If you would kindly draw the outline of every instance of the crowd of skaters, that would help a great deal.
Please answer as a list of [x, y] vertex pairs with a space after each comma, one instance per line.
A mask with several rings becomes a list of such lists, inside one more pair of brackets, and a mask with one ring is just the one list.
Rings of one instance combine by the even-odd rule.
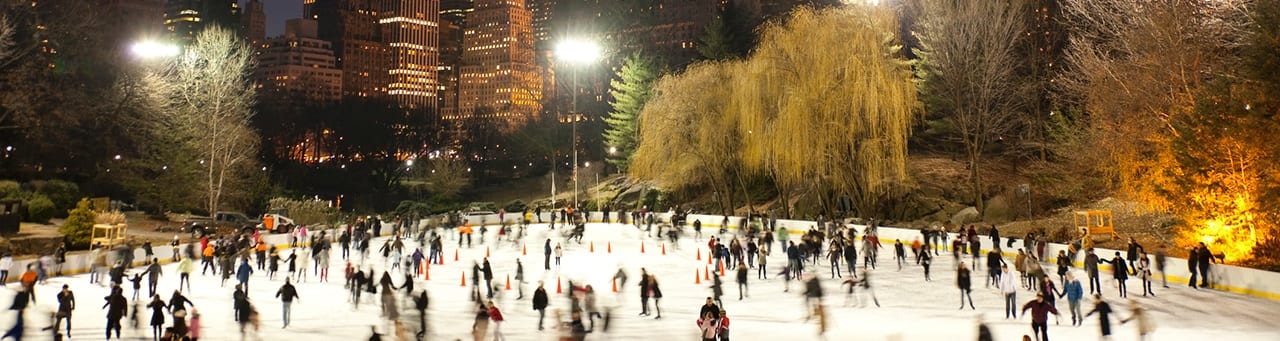
[[[153, 337], [158, 340], [194, 340], [199, 338], [199, 314], [182, 293], [184, 282], [188, 291], [193, 259], [200, 259], [203, 277], [209, 272], [225, 281], [235, 277], [233, 300], [242, 335], [254, 335], [260, 328], [257, 308], [246, 293], [252, 273], [263, 272], [273, 281], [283, 261], [288, 273], [276, 296], [282, 301], [283, 328], [288, 328], [291, 302], [300, 298], [291, 281], [307, 281], [308, 266], [320, 282], [327, 281], [330, 250], [335, 247], [325, 231], [310, 235], [304, 226], [291, 233], [291, 250], [278, 250], [264, 242], [258, 233], [205, 237], [173, 256], [178, 262], [179, 287], [166, 302], [157, 292], [157, 283], [163, 274], [148, 242], [142, 246], [148, 265], [141, 271], [129, 272], [126, 265], [134, 264], [132, 246], [93, 249], [90, 281], [109, 287], [106, 336], [120, 335], [120, 320], [128, 315], [136, 329], [144, 275], [149, 301], [142, 310], [150, 309]], [[750, 217], [735, 234], [727, 234], [727, 216], [718, 234], [708, 239], [708, 253], [719, 272], [734, 271], [740, 300], [750, 298], [747, 284], [750, 270], [756, 268], [757, 280], [768, 279], [768, 260], [776, 241], [787, 261], [777, 267], [788, 292], [791, 279], [804, 279], [806, 308], [819, 322], [819, 332], [826, 330], [822, 288], [816, 270], [825, 259], [829, 275], [848, 287], [845, 305], [867, 306], [866, 297], [879, 306], [868, 277], [877, 267], [877, 257], [884, 244], [877, 236], [875, 223], [862, 230], [823, 220], [797, 238], [768, 217]], [[1069, 269], [1079, 246], [1060, 252], [1056, 261], [1060, 285], [1055, 285], [1043, 269], [1044, 243], [1042, 236], [1027, 235], [1023, 247], [1013, 261], [1020, 280], [1016, 285], [1001, 251], [998, 230], [993, 226], [988, 230], [993, 247], [987, 254], [988, 286], [994, 284], [1007, 299], [1006, 318], [1017, 318], [1016, 286], [1035, 292], [1036, 298], [1023, 304], [1020, 312], [1032, 311], [1032, 327], [1038, 339], [1048, 340], [1047, 314], [1057, 315], [1055, 297], [1069, 300], [1073, 326], [1081, 324], [1086, 316], [1099, 315], [1102, 335], [1110, 335], [1110, 306], [1103, 298], [1097, 264], [1110, 262], [1120, 298], [1127, 297], [1126, 281], [1130, 275], [1142, 279], [1143, 295], [1152, 294], [1153, 270], [1164, 274], [1164, 249], [1156, 251], [1154, 264], [1141, 246], [1131, 239], [1126, 257], [1102, 258], [1085, 248], [1084, 267], [1096, 305], [1087, 315], [1079, 312], [1084, 290]], [[447, 233], [400, 223], [378, 249], [384, 271], [378, 277], [369, 258], [371, 240], [383, 226], [377, 217], [356, 220], [335, 239], [347, 264], [345, 274], [353, 305], [359, 306], [362, 295], [381, 293], [378, 297], [392, 335], [406, 339], [409, 328], [399, 318], [397, 291], [403, 290], [407, 300], [420, 312], [416, 337], [421, 339], [426, 332], [425, 313], [428, 301], [425, 290], [414, 292], [413, 279], [423, 262], [443, 259], [441, 240]], [[555, 325], [567, 338], [580, 340], [595, 330], [597, 317], [607, 333], [611, 312], [597, 308], [592, 287], [570, 284], [568, 321], [556, 310]], [[475, 340], [484, 339], [492, 323], [495, 339], [500, 339], [501, 311], [493, 302], [492, 270], [487, 259], [473, 266], [473, 299], [476, 303]], [[974, 227], [960, 230], [950, 244], [956, 267], [962, 310], [966, 296], [972, 309], [970, 270], [961, 258], [967, 252], [977, 272], [982, 245]], [[895, 260], [901, 272], [908, 245], [928, 281], [931, 261], [947, 244], [947, 231], [926, 228], [919, 238], [909, 242], [893, 241]], [[710, 284], [709, 304], [718, 303], [714, 316], [700, 316], [696, 322], [705, 340], [711, 334], [717, 340], [728, 340], [728, 318], [721, 300], [723, 289], [719, 275]], [[34, 284], [48, 277], [46, 269], [53, 269], [56, 277], [65, 258], [65, 246], [56, 257], [44, 256], [21, 275], [22, 297], [35, 301]], [[674, 243], [686, 221], [659, 222], [654, 213], [643, 209], [628, 214], [620, 212], [620, 224], [630, 218], [635, 227], [652, 235], [656, 221], [660, 238], [664, 227]], [[639, 283], [643, 315], [661, 319], [661, 291], [656, 277], [642, 270]], [[470, 245], [471, 223], [457, 214], [433, 223], [453, 230], [459, 245]], [[1203, 244], [1190, 252], [1189, 271], [1206, 275], [1214, 256]], [[568, 208], [552, 213], [551, 225], [573, 226], [580, 241], [583, 215]], [[509, 232], [505, 219], [497, 235], [512, 241], [524, 236], [526, 226], [543, 215], [525, 211], [516, 232]], [[73, 295], [66, 287], [58, 295], [57, 323], [65, 319], [70, 335], [70, 313], [74, 309]], [[542, 283], [533, 293], [532, 306], [540, 313], [539, 330], [549, 302]], [[1144, 335], [1154, 328], [1135, 301], [1130, 301], [1130, 320], [1137, 320]], [[550, 269], [553, 256], [557, 268], [564, 249], [546, 239], [544, 268]], [[420, 247], [407, 254], [405, 239], [414, 239], [429, 249], [425, 255]], [[125, 279], [133, 285], [132, 307], [124, 294]], [[518, 261], [517, 279], [523, 299], [523, 265]], [[692, 222], [695, 240], [702, 238], [701, 221]], [[390, 273], [398, 268], [404, 277], [397, 286]], [[1208, 286], [1208, 276], [1201, 276], [1199, 285], [1193, 278], [1191, 287]], [[626, 273], [620, 268], [614, 277], [626, 283]], [[107, 253], [115, 252], [114, 264], [107, 266]], [[1, 266], [13, 263], [7, 255], [0, 259]], [[482, 279], [486, 287], [483, 299], [478, 288]], [[15, 338], [21, 338], [21, 314], [18, 325]], [[487, 225], [481, 222], [480, 244]], [[856, 269], [859, 257], [863, 262], [861, 271]], [[58, 334], [58, 325], [47, 327]], [[380, 339], [375, 327], [372, 339]], [[163, 314], [172, 316], [167, 324]]]

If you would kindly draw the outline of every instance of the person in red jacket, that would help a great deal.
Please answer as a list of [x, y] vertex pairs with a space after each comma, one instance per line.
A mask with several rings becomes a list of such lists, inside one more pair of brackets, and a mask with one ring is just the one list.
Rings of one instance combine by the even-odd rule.
[[1047, 314], [1052, 312], [1055, 316], [1059, 314], [1057, 310], [1050, 304], [1044, 300], [1043, 294], [1037, 293], [1036, 298], [1025, 304], [1022, 310], [1024, 317], [1027, 310], [1032, 310], [1032, 327], [1033, 333], [1038, 341], [1048, 341], [1047, 330]]
[[721, 308], [720, 313], [720, 322], [718, 328], [718, 333], [719, 341], [729, 341], [729, 331], [730, 321], [725, 310]]
[[494, 338], [493, 340], [497, 341], [503, 339], [501, 331], [501, 325], [504, 320], [503, 316], [501, 312], [496, 306], [494, 302], [491, 299], [488, 303], [489, 311], [489, 315], [490, 319], [494, 322]]

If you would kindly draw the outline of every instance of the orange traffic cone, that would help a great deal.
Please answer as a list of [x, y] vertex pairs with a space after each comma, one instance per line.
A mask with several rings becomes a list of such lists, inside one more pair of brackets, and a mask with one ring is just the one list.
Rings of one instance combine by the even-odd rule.
[[562, 291], [561, 282], [559, 277], [557, 277], [557, 284], [556, 293], [558, 294], [562, 293]]
[[457, 249], [455, 249], [455, 261], [459, 261], [459, 253]]
[[706, 280], [710, 280], [709, 272], [709, 268], [708, 266], [704, 266], [704, 279]]
[[617, 280], [615, 277], [612, 282], [612, 292], [618, 292], [617, 284]]
[[589, 246], [589, 252], [594, 252], [594, 242], [592, 241]]
[[720, 262], [719, 265], [719, 272], [718, 276], [719, 276], [723, 277], [725, 272], [724, 263], [725, 262]]
[[662, 243], [661, 248], [661, 253], [662, 255], [666, 255], [665, 247], [665, 243]]
[[642, 253], [645, 253], [645, 246], [643, 242], [642, 243], [640, 248], [640, 252]]
[[486, 253], [485, 258], [489, 258], [490, 256], [490, 251], [489, 247], [486, 247]]
[[523, 255], [527, 255], [527, 244], [524, 244], [522, 249], [522, 253]]
[[426, 271], [424, 271], [424, 280], [430, 280], [429, 269]]
[[505, 290], [511, 290], [511, 288], [510, 275], [508, 274], [506, 279], [506, 283]]
[[702, 259], [700, 249], [697, 249], [696, 258], [696, 260], [701, 261]]
[[461, 279], [460, 286], [465, 287], [466, 285], [465, 276], [465, 272], [464, 270], [461, 274]]
[[709, 251], [707, 259], [707, 264], [710, 265], [712, 264], [712, 256], [711, 251]]
[[607, 252], [610, 253], [611, 253], [611, 242], [607, 242]]
[[701, 275], [700, 277], [695, 268], [695, 284], [700, 284], [702, 279], [702, 277]]

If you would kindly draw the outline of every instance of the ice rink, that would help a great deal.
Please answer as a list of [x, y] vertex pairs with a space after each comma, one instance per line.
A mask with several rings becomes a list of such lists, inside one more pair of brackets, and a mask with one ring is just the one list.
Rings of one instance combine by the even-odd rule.
[[[569, 280], [596, 287], [600, 309], [612, 311], [612, 322], [607, 334], [600, 320], [588, 340], [697, 340], [696, 313], [710, 292], [708, 280], [695, 285], [695, 276], [703, 277], [706, 266], [706, 238], [716, 230], [705, 228], [703, 238], [695, 241], [688, 228], [677, 246], [646, 236], [631, 225], [589, 224], [582, 244], [562, 240], [561, 229], [549, 230], [545, 224], [534, 224], [523, 241], [495, 242], [496, 228], [491, 228], [482, 245], [477, 235], [471, 248], [459, 248], [451, 230], [444, 237], [445, 265], [431, 265], [429, 281], [417, 275], [415, 288], [427, 288], [431, 299], [426, 340], [470, 340], [475, 305], [470, 300], [472, 263], [483, 259], [488, 249], [496, 284], [505, 285], [508, 274], [512, 277], [512, 291], [500, 290], [495, 300], [507, 319], [501, 330], [508, 340], [555, 340], [558, 336], [552, 310], [569, 311], [565, 295], [556, 295], [557, 280], [567, 295]], [[785, 261], [776, 242], [768, 262], [768, 280], [756, 280], [756, 270], [750, 270], [750, 297], [739, 301], [733, 275], [724, 276], [724, 308], [731, 320], [731, 335], [736, 340], [975, 340], [977, 317], [982, 314], [998, 340], [1017, 340], [1031, 332], [1029, 315], [1016, 320], [1004, 320], [1003, 299], [994, 288], [983, 288], [985, 265], [973, 273], [975, 309], [960, 309], [953, 260], [949, 252], [940, 253], [932, 267], [933, 280], [928, 282], [908, 251], [908, 262], [900, 271], [893, 260], [892, 239], [879, 252], [878, 269], [871, 271], [873, 288], [882, 307], [847, 307], [840, 279], [831, 279], [826, 260], [805, 267], [819, 275], [826, 297], [829, 330], [820, 336], [816, 320], [806, 320], [803, 283], [792, 281], [790, 292], [784, 292], [784, 281], [777, 275]], [[249, 296], [261, 313], [262, 327], [257, 340], [367, 340], [372, 326], [382, 333], [388, 333], [376, 297], [366, 295], [359, 307], [353, 307], [343, 286], [344, 261], [335, 242], [330, 265], [331, 281], [323, 284], [312, 274], [296, 285], [301, 299], [293, 304], [292, 325], [282, 329], [280, 301], [274, 296], [287, 272], [268, 280], [265, 272], [256, 272], [250, 281]], [[1154, 287], [1157, 297], [1141, 297], [1138, 280], [1129, 280], [1130, 296], [1153, 313], [1157, 327], [1153, 340], [1280, 340], [1280, 302], [1216, 291], [1198, 290], [1170, 283], [1171, 288]], [[72, 340], [104, 340], [106, 287], [90, 284], [88, 274], [53, 278], [36, 288], [37, 302], [26, 311], [26, 340], [52, 340], [49, 332], [39, 330], [50, 324], [49, 316], [56, 307], [55, 295], [63, 284], [69, 284], [79, 303], [73, 315]], [[233, 278], [220, 287], [220, 275], [200, 275], [197, 261], [190, 298], [202, 315], [202, 340], [240, 340], [239, 326], [232, 318]], [[1071, 326], [1066, 300], [1058, 301], [1061, 325], [1048, 322], [1051, 340], [1094, 340], [1099, 338], [1097, 315], [1078, 327]], [[641, 267], [656, 276], [664, 296], [660, 303], [663, 318], [640, 317], [638, 286]], [[1105, 294], [1114, 309], [1114, 340], [1137, 340], [1135, 323], [1120, 325], [1118, 319], [1129, 316], [1128, 301], [1119, 299], [1113, 282], [1104, 278]], [[546, 331], [537, 331], [537, 314], [529, 301], [538, 281], [544, 281], [551, 298]], [[149, 309], [142, 308], [138, 330], [125, 321], [125, 340], [150, 340]], [[544, 271], [543, 243], [548, 238], [564, 247], [562, 263]], [[178, 284], [176, 264], [165, 265], [158, 291], [166, 301]], [[368, 262], [353, 254], [353, 263], [383, 271], [384, 260], [377, 251], [384, 237], [373, 240]], [[523, 260], [526, 278], [524, 300], [516, 300], [515, 259]], [[401, 299], [402, 320], [416, 332], [418, 318], [409, 301]], [[628, 275], [627, 283], [611, 293], [611, 279], [620, 265]], [[16, 311], [0, 312], [0, 328], [8, 329], [14, 323]], [[1019, 291], [1019, 304], [1034, 297], [1033, 291]], [[404, 280], [398, 269], [391, 273], [397, 286]], [[0, 296], [0, 304], [7, 308], [13, 294]], [[1091, 299], [1081, 303], [1084, 312], [1094, 308]], [[406, 255], [417, 244], [406, 240]], [[132, 285], [126, 284], [125, 296], [132, 298]], [[139, 306], [146, 306], [145, 285]], [[465, 273], [467, 286], [459, 285]], [[293, 250], [282, 250], [282, 259]], [[1045, 263], [1047, 273], [1055, 267]], [[699, 249], [703, 260], [695, 260]]]

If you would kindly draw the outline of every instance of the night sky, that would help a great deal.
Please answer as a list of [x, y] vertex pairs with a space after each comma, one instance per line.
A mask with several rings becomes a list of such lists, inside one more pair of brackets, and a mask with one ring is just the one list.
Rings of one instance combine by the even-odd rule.
[[302, 14], [302, 0], [262, 0], [265, 5], [264, 9], [267, 19], [267, 25], [266, 29], [267, 37], [273, 37], [283, 34], [285, 21], [289, 19], [300, 18]]

